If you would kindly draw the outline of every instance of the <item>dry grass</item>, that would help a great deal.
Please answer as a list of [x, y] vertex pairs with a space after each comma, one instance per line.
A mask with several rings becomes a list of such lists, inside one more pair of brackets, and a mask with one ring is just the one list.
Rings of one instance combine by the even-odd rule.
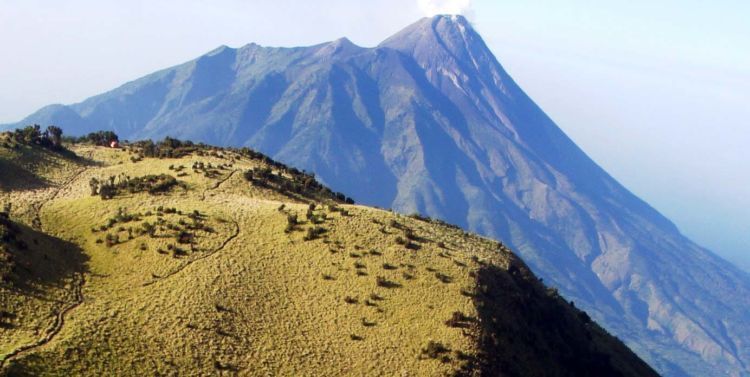
[[[76, 249], [81, 256], [71, 260], [66, 253], [54, 254], [57, 270], [32, 269], [27, 278], [29, 290], [0, 290], [0, 303], [20, 317], [12, 328], [0, 328], [0, 356], [6, 372], [37, 375], [203, 375], [226, 374], [253, 375], [450, 375], [461, 369], [478, 374], [477, 360], [483, 355], [476, 296], [478, 273], [492, 265], [505, 272], [511, 264], [523, 266], [510, 252], [493, 241], [466, 234], [458, 229], [363, 206], [317, 205], [308, 220], [308, 203], [247, 183], [241, 173], [262, 164], [227, 151], [220, 157], [190, 155], [176, 159], [146, 159], [133, 163], [129, 151], [77, 145], [74, 150], [83, 160], [69, 160], [29, 149], [21, 152], [0, 148], [0, 159], [37, 178], [44, 184], [1, 191], [0, 202], [14, 202], [13, 220], [40, 227], [48, 235], [29, 256], [31, 265], [41, 264], [42, 250]], [[89, 181], [124, 174], [135, 177], [153, 174], [174, 174], [185, 186], [161, 195], [142, 193], [119, 195], [109, 201], [91, 195]], [[210, 176], [190, 168], [197, 162], [226, 166]], [[31, 163], [38, 152], [57, 163], [53, 168]], [[189, 230], [194, 211], [200, 214], [201, 230]], [[296, 215], [300, 223], [286, 233], [289, 215]], [[157, 225], [152, 235], [140, 231], [146, 222]], [[119, 213], [136, 216], [125, 221], [108, 221]], [[183, 244], [177, 235], [186, 231], [190, 233]], [[315, 238], [308, 235], [313, 227], [319, 228]], [[13, 352], [30, 345], [35, 345], [22, 353]], [[107, 235], [118, 240], [108, 246]], [[82, 270], [85, 281], [75, 278]]]
[[[191, 155], [180, 159], [148, 159], [132, 164], [126, 151], [80, 146], [74, 151], [95, 161], [88, 165], [72, 163], [68, 169], [37, 173], [54, 184], [40, 190], [4, 192], [2, 198], [27, 205], [46, 200], [39, 213], [45, 231], [79, 246], [88, 258], [82, 304], [69, 312], [59, 333], [48, 343], [11, 360], [13, 368], [62, 374], [100, 375], [102, 371], [123, 375], [178, 374], [198, 375], [232, 371], [242, 374], [321, 375], [403, 373], [414, 375], [442, 375], [458, 368], [462, 361], [423, 359], [420, 351], [432, 340], [469, 355], [476, 355], [475, 342], [461, 330], [444, 325], [455, 310], [477, 316], [470, 297], [461, 294], [461, 289], [472, 285], [473, 255], [503, 265], [509, 256], [494, 252], [494, 243], [452, 229], [364, 207], [343, 205], [349, 215], [319, 205], [315, 212], [325, 232], [318, 239], [305, 241], [307, 204], [291, 202], [289, 197], [249, 185], [238, 172], [260, 164], [234, 155], [223, 159]], [[190, 252], [176, 257], [167, 251], [170, 244], [178, 246], [173, 238], [138, 235], [127, 241], [128, 228], [138, 228], [144, 221], [155, 222], [157, 206], [177, 209], [187, 215], [198, 209], [215, 232], [198, 234]], [[168, 166], [184, 165], [188, 174], [178, 178], [190, 188], [159, 196], [138, 193], [105, 200], [90, 195], [89, 180], [124, 174], [134, 177], [150, 174], [176, 174]], [[3, 330], [4, 352], [39, 335], [24, 328], [39, 327], [60, 308], [36, 306], [38, 320], [23, 327]], [[386, 226], [393, 219], [424, 238], [420, 250], [408, 250], [394, 241], [400, 230]], [[194, 162], [225, 164], [233, 159], [232, 166], [216, 177], [207, 177], [189, 170]], [[95, 232], [120, 209], [143, 215], [141, 219]], [[296, 213], [301, 222], [298, 230], [286, 234], [287, 213]], [[122, 242], [109, 248], [105, 242], [96, 243], [108, 233], [115, 233]], [[441, 241], [451, 250], [465, 250], [446, 258], [437, 255], [446, 251], [436, 245]], [[179, 214], [162, 214], [165, 224], [179, 225]], [[435, 271], [450, 277], [452, 282], [441, 283]], [[344, 303], [345, 296], [357, 297], [357, 304]], [[4, 300], [18, 299], [12, 294], [4, 293]], [[355, 259], [366, 267], [357, 269], [353, 264]], [[29, 215], [16, 218], [28, 222]], [[378, 284], [378, 278], [390, 284]]]

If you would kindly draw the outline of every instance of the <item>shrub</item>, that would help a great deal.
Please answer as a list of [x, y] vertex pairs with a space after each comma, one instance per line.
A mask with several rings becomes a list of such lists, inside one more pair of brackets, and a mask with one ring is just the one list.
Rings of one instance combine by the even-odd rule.
[[472, 319], [459, 311], [452, 312], [452, 317], [445, 322], [448, 327], [461, 328], [469, 326], [465, 323]]
[[462, 288], [460, 291], [461, 295], [468, 297], [474, 297], [475, 295], [475, 293], [471, 290], [466, 288]]
[[422, 354], [430, 358], [435, 359], [446, 353], [451, 351], [441, 343], [433, 341], [429, 341], [427, 345], [422, 350]]
[[215, 304], [215, 308], [217, 312], [230, 312], [232, 311], [228, 308], [220, 304]]
[[119, 243], [119, 236], [116, 234], [107, 234], [105, 238], [105, 244], [107, 247], [111, 247]]
[[408, 241], [405, 246], [407, 249], [414, 250], [418, 250], [422, 247], [418, 244], [410, 241]]
[[296, 227], [298, 223], [298, 219], [296, 214], [288, 214], [287, 217], [287, 225], [285, 229], [285, 233], [289, 233], [293, 231]]
[[92, 177], [89, 182], [90, 189], [91, 191], [90, 192], [91, 196], [94, 196], [98, 194], [99, 186], [99, 181], [95, 178]]
[[193, 242], [194, 236], [193, 234], [185, 231], [180, 231], [175, 237], [178, 243], [183, 244], [190, 244]]
[[102, 199], [110, 199], [117, 195], [120, 191], [126, 191], [130, 193], [147, 192], [153, 195], [164, 193], [170, 190], [174, 187], [180, 184], [175, 177], [165, 174], [147, 176], [131, 178], [123, 175], [119, 176], [119, 180], [115, 182], [115, 177], [111, 175], [107, 181], [100, 181], [93, 178], [89, 182], [92, 195], [96, 195], [95, 193], [98, 187], [98, 192]]
[[93, 132], [85, 136], [78, 138], [77, 142], [88, 142], [96, 145], [103, 146], [109, 146], [112, 141], [119, 141], [119, 137], [115, 133], [111, 131], [99, 131]]
[[320, 236], [326, 232], [326, 229], [318, 226], [314, 226], [316, 227], [309, 228], [308, 227], [307, 232], [304, 238], [305, 241], [316, 240], [314, 239], [320, 238]]
[[401, 285], [395, 282], [390, 281], [386, 279], [387, 278], [381, 276], [377, 276], [376, 278], [376, 282], [377, 286], [385, 288], [396, 288], [401, 287]]
[[141, 225], [142, 232], [147, 235], [151, 237], [154, 237], [156, 231], [156, 227], [152, 224], [148, 222], [143, 222]]
[[437, 279], [443, 283], [450, 283], [452, 282], [452, 278], [450, 276], [443, 274], [439, 272], [436, 272], [435, 275]]
[[114, 185], [108, 184], [101, 184], [98, 189], [100, 197], [104, 200], [111, 199], [116, 195], [117, 191]]
[[11, 134], [15, 142], [19, 144], [35, 145], [55, 151], [62, 151], [69, 152], [62, 145], [62, 139], [63, 130], [51, 124], [45, 131], [41, 131], [41, 127], [36, 124], [19, 129], [14, 130]]

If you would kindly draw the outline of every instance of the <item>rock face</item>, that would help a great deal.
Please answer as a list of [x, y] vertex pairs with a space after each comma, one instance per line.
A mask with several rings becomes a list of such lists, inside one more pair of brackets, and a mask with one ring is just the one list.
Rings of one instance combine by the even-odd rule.
[[322, 181], [364, 203], [437, 217], [511, 244], [535, 272], [592, 315], [665, 375], [750, 375], [750, 276], [684, 237], [671, 222], [619, 184], [579, 149], [506, 73], [471, 25], [458, 15], [422, 19], [373, 48], [361, 48], [344, 39], [305, 48], [268, 48], [252, 44], [236, 49], [221, 47], [189, 63], [160, 71], [73, 106], [47, 106], [21, 123], [61, 124], [67, 133], [80, 134], [100, 129], [114, 130], [124, 139], [171, 136], [224, 145], [253, 147], [283, 162], [315, 172]]

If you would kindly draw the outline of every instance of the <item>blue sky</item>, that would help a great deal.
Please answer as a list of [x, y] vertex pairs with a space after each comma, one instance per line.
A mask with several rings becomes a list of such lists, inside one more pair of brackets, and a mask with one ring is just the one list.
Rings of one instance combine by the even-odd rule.
[[750, 99], [750, 2], [725, 0], [711, 2], [688, 0], [609, 2], [582, 0], [555, 1], [551, 0], [508, 1], [488, 0], [319, 0], [312, 2], [281, 0], [217, 0], [209, 2], [196, 0], [131, 1], [101, 0], [1, 0], [0, 5], [0, 73], [0, 123], [16, 121], [47, 103], [74, 103], [161, 68], [183, 62], [223, 44], [235, 47], [251, 42], [280, 46], [309, 45], [346, 36], [362, 46], [372, 46], [427, 13], [443, 10], [465, 12], [506, 69], [540, 106], [591, 156], [620, 181], [674, 221], [688, 236], [747, 269], [750, 263]]

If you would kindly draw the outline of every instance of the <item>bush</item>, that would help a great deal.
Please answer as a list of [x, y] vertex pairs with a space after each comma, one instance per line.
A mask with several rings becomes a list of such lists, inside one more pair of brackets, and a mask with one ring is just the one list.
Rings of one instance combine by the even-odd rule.
[[318, 226], [314, 226], [316, 227], [308, 228], [306, 233], [303, 240], [307, 241], [314, 240], [320, 238], [320, 236], [326, 232], [326, 229]]
[[[16, 144], [33, 145], [39, 146], [58, 153], [76, 156], [71, 151], [63, 147], [62, 143], [63, 139], [63, 130], [60, 128], [53, 125], [48, 126], [46, 130], [42, 131], [40, 126], [36, 124], [12, 131], [8, 133]], [[6, 147], [13, 147], [10, 145], [6, 145]]]
[[287, 217], [287, 225], [285, 229], [285, 233], [289, 233], [295, 230], [296, 227], [298, 223], [298, 219], [296, 214], [288, 214]]
[[405, 245], [406, 248], [412, 250], [418, 250], [422, 247], [418, 244], [410, 241], [408, 241]]
[[110, 176], [106, 181], [93, 178], [89, 181], [92, 195], [96, 195], [97, 191], [101, 198], [106, 200], [113, 198], [122, 191], [126, 191], [130, 193], [147, 192], [152, 195], [155, 195], [167, 192], [180, 184], [174, 176], [164, 174], [147, 176], [131, 178], [124, 175], [119, 176], [119, 180], [115, 182], [118, 177]]
[[115, 133], [111, 131], [98, 131], [87, 134], [89, 135], [78, 138], [77, 141], [84, 143], [86, 142], [101, 146], [109, 146], [111, 142], [115, 141], [119, 141], [119, 137]]
[[194, 235], [191, 233], [184, 231], [179, 231], [181, 232], [177, 233], [175, 237], [178, 243], [183, 244], [190, 244], [192, 243], [194, 239]]
[[119, 242], [119, 236], [116, 234], [107, 234], [105, 238], [105, 244], [107, 247], [111, 247], [118, 244]]
[[429, 341], [427, 345], [422, 350], [422, 354], [430, 358], [435, 359], [446, 353], [451, 351], [441, 343], [433, 341]]
[[443, 283], [450, 283], [452, 282], [452, 278], [449, 276], [438, 272], [435, 273], [436, 278], [442, 282]]
[[386, 277], [379, 276], [377, 277], [376, 278], [376, 282], [377, 286], [385, 288], [396, 288], [401, 287], [401, 285], [395, 282], [390, 281], [385, 278]]
[[448, 327], [461, 328], [468, 327], [467, 321], [468, 323], [472, 319], [459, 311], [452, 312], [452, 317], [445, 322]]

